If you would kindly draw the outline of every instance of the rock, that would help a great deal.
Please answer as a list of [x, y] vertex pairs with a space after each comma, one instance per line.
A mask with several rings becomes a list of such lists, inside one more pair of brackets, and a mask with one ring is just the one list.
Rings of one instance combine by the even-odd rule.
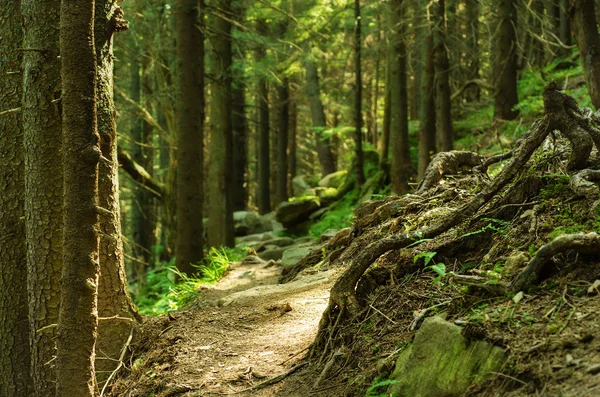
[[309, 216], [309, 220], [314, 221], [320, 219], [328, 210], [328, 208], [322, 208], [313, 213]]
[[283, 254], [286, 250], [286, 248], [280, 247], [275, 247], [277, 248], [268, 249], [264, 251], [259, 253], [259, 257], [265, 261], [274, 260], [276, 261], [282, 259]]
[[314, 242], [314, 238], [311, 236], [304, 236], [295, 239], [295, 244], [298, 245], [310, 243], [312, 243]]
[[321, 179], [318, 183], [319, 187], [329, 188], [333, 188], [337, 189], [341, 186], [345, 179], [348, 173], [348, 170], [342, 170], [327, 175]]
[[307, 194], [306, 193], [309, 189], [310, 191], [311, 186], [307, 183], [305, 175], [298, 175], [292, 179], [292, 185], [293, 195], [296, 197], [300, 197]]
[[284, 267], [292, 267], [295, 265], [303, 258], [311, 252], [311, 249], [308, 247], [296, 247], [294, 248], [289, 248], [283, 253], [282, 260]]
[[399, 397], [422, 397], [435, 396], [454, 397], [462, 396], [471, 385], [483, 381], [491, 371], [500, 371], [506, 359], [504, 350], [485, 341], [473, 340], [469, 343], [462, 334], [463, 329], [436, 316], [425, 319], [421, 328], [416, 334], [412, 345], [402, 352], [398, 359], [393, 373], [390, 379], [399, 381], [389, 387], [388, 394]]
[[300, 200], [285, 202], [281, 203], [277, 208], [276, 215], [276, 220], [287, 227], [299, 224], [309, 219], [309, 216], [314, 212], [320, 208], [320, 203], [318, 199], [313, 197]]
[[334, 229], [327, 229], [319, 236], [318, 243], [320, 244], [330, 240], [336, 236], [338, 234], [338, 230]]
[[289, 237], [278, 237], [280, 238], [275, 238], [271, 239], [261, 242], [260, 246], [257, 249], [257, 251], [263, 247], [269, 246], [282, 247], [286, 247], [294, 244], [295, 243], [294, 239], [293, 239]]
[[600, 364], [594, 364], [587, 367], [586, 370], [587, 373], [593, 375], [600, 373]]
[[272, 233], [268, 232], [264, 233], [251, 234], [249, 235], [239, 237], [236, 239], [237, 245], [247, 245], [251, 243], [255, 243], [269, 240], [273, 238]]
[[511, 254], [507, 259], [504, 268], [505, 272], [510, 275], [515, 274], [524, 268], [526, 264], [530, 261], [530, 257], [528, 253], [520, 251], [516, 251]]
[[270, 220], [267, 216], [263, 216], [247, 211], [237, 211], [233, 213], [235, 236], [243, 236], [265, 232], [273, 230], [272, 218]]

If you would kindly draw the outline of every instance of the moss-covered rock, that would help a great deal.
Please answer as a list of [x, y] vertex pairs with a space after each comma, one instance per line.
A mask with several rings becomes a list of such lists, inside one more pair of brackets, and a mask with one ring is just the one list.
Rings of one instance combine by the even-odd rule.
[[342, 170], [327, 175], [318, 182], [318, 186], [328, 188], [334, 188], [338, 189], [342, 184], [347, 176], [348, 172], [347, 170]]
[[461, 328], [438, 317], [432, 317], [426, 319], [414, 339], [413, 344], [402, 353], [398, 359], [391, 379], [398, 380], [388, 390], [391, 395], [397, 397], [428, 397], [432, 396], [445, 397], [461, 396], [473, 384], [483, 381], [491, 371], [499, 371], [505, 360], [504, 350], [487, 342], [478, 340], [470, 341], [462, 335]]

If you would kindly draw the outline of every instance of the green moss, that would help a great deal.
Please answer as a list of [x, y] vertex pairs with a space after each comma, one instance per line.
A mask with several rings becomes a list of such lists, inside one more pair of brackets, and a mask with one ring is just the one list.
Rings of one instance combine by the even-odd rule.
[[309, 234], [315, 237], [319, 237], [324, 232], [329, 229], [339, 230], [351, 225], [353, 218], [353, 207], [356, 203], [358, 199], [358, 192], [355, 190], [347, 194], [340, 200], [332, 205], [321, 219], [310, 227]]

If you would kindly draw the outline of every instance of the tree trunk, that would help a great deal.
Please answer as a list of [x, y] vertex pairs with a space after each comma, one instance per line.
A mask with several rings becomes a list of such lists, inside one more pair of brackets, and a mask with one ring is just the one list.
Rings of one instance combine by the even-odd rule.
[[583, 66], [590, 97], [595, 108], [600, 109], [600, 38], [597, 25], [594, 0], [571, 0], [570, 5], [570, 22]]
[[[0, 212], [0, 238], [2, 246], [0, 250], [0, 352], [0, 397], [34, 395], [30, 375], [30, 362], [29, 331], [27, 303], [27, 278], [25, 232], [23, 219], [25, 183], [22, 125], [20, 115], [16, 112], [0, 116]], [[19, 50], [23, 42], [21, 6], [19, 1], [8, 1], [0, 10], [0, 35], [3, 40], [0, 50], [0, 64], [4, 75], [0, 82], [0, 112], [21, 107], [21, 68], [22, 54]]]
[[363, 124], [362, 109], [362, 76], [361, 53], [362, 40], [361, 25], [361, 17], [360, 0], [354, 0], [355, 31], [354, 43], [355, 61], [355, 96], [354, 111], [355, 133], [354, 141], [355, 141], [355, 168], [357, 184], [360, 188], [365, 182], [364, 167], [364, 163], [362, 145], [362, 128]]
[[[469, 53], [468, 58], [469, 81], [470, 80], [480, 79], [480, 66], [479, 33], [480, 0], [466, 0], [465, 8], [467, 13], [467, 45]], [[480, 100], [480, 88], [478, 84], [474, 84], [467, 90], [466, 100], [470, 102], [475, 102]]]
[[291, 192], [293, 195], [293, 187], [292, 183], [293, 179], [297, 174], [297, 142], [298, 138], [297, 131], [297, 113], [298, 111], [297, 106], [296, 93], [294, 90], [290, 95], [289, 118], [289, 152], [288, 156], [289, 160], [289, 169], [288, 192]]
[[[212, 61], [212, 70], [215, 76], [211, 90], [211, 125], [209, 173], [208, 182], [209, 186], [208, 199], [209, 203], [208, 226], [208, 244], [213, 247], [226, 246], [230, 247], [234, 246], [234, 240], [233, 217], [230, 182], [232, 177], [232, 138], [231, 111], [232, 97], [231, 86], [232, 82], [231, 73], [232, 58], [231, 45], [231, 23], [220, 15], [214, 13], [210, 15], [212, 35], [211, 42], [213, 46]], [[231, 0], [219, 0], [217, 5], [226, 15], [230, 12]]]
[[422, 179], [429, 164], [436, 150], [436, 139], [435, 78], [435, 72], [433, 58], [433, 33], [431, 30], [431, 26], [427, 20], [428, 33], [420, 48], [421, 50], [421, 62], [423, 66], [421, 91], [421, 109], [420, 120], [419, 143], [418, 170], [418, 177], [419, 181]]
[[[268, 85], [265, 77], [260, 75], [258, 83], [257, 101], [258, 103], [258, 166], [258, 191], [257, 193], [259, 214], [265, 214], [271, 211], [270, 195], [270, 123]], [[257, 30], [263, 37], [268, 34], [266, 21], [260, 19], [257, 23]], [[266, 55], [266, 48], [259, 46], [256, 52], [256, 59], [257, 63], [263, 62]]]
[[[98, 205], [102, 209], [99, 214], [100, 243], [99, 247], [100, 269], [100, 277], [98, 291], [98, 312], [100, 317], [107, 318], [118, 316], [122, 318], [140, 319], [129, 294], [124, 262], [120, 212], [117, 148], [116, 110], [114, 102], [113, 67], [113, 34], [126, 29], [126, 22], [122, 20], [122, 9], [118, 7], [116, 0], [96, 0], [95, 17], [95, 43], [97, 58], [97, 111], [98, 129], [102, 156], [110, 161], [100, 162], [98, 185], [99, 194]], [[110, 372], [117, 368], [120, 353], [132, 330], [131, 322], [117, 320], [104, 320], [99, 323], [96, 351], [101, 352], [95, 366], [100, 375], [98, 380], [105, 380]]]
[[436, 114], [437, 136], [437, 146], [440, 151], [449, 151], [453, 149], [453, 131], [451, 111], [451, 96], [449, 80], [450, 78], [450, 68], [446, 46], [445, 15], [445, 0], [439, 0], [433, 7], [433, 15], [435, 27], [434, 32], [434, 57], [436, 92]]
[[[569, 4], [570, 0], [559, 0], [559, 23], [558, 27], [559, 33], [559, 37], [562, 43], [567, 46], [571, 45], [572, 40], [571, 24], [568, 9], [569, 11]], [[570, 50], [565, 48], [561, 48], [557, 54], [564, 57], [569, 56]]]
[[177, 0], [175, 4], [176, 38], [176, 86], [178, 131], [177, 136], [177, 171], [176, 214], [177, 224], [176, 249], [177, 267], [182, 273], [191, 274], [196, 270], [192, 267], [203, 259], [203, 221], [204, 145], [203, 141], [204, 115], [204, 44], [203, 29], [198, 29], [199, 24], [202, 28], [203, 20], [202, 0]]
[[58, 322], [60, 299], [60, 280], [62, 269], [63, 182], [61, 161], [56, 161], [62, 157], [61, 102], [57, 102], [61, 96], [61, 85], [59, 53], [59, 33], [53, 21], [59, 21], [60, 0], [41, 2], [28, 0], [22, 2], [25, 37], [23, 46], [29, 48], [44, 48], [45, 52], [31, 51], [24, 52], [23, 67], [23, 118], [26, 172], [25, 177], [25, 219], [27, 242], [27, 258], [30, 324], [31, 372], [33, 388], [38, 395], [55, 394], [55, 367], [46, 365], [55, 355], [55, 331], [37, 333], [39, 329]]
[[286, 202], [288, 199], [288, 157], [289, 119], [289, 107], [290, 103], [289, 82], [287, 78], [284, 78], [282, 84], [278, 85], [277, 88], [279, 104], [278, 108], [279, 112], [278, 119], [279, 123], [277, 144], [277, 202]]
[[323, 133], [327, 126], [323, 104], [320, 97], [320, 90], [318, 73], [316, 65], [313, 59], [308, 59], [306, 66], [306, 74], [308, 97], [317, 144], [317, 150], [322, 176], [335, 172], [336, 168], [335, 160], [333, 154], [331, 144], [331, 139], [324, 136]]
[[64, 212], [63, 268], [60, 309], [58, 327], [56, 369], [57, 373], [56, 396], [96, 396], [96, 385], [94, 367], [94, 355], [98, 317], [97, 299], [99, 270], [98, 205], [98, 166], [100, 158], [100, 149], [96, 115], [96, 56], [94, 44], [94, 1], [62, 0], [60, 19], [60, 55], [61, 59], [63, 132], [64, 206], [68, 210]]
[[392, 9], [394, 32], [391, 50], [392, 54], [391, 79], [390, 83], [391, 95], [391, 169], [392, 191], [397, 194], [402, 194], [409, 190], [408, 182], [411, 172], [411, 166], [409, 154], [408, 129], [408, 113], [406, 63], [406, 46], [404, 34], [403, 7], [405, 7], [402, 0], [393, 0], [391, 3]]
[[493, 62], [494, 67], [495, 87], [494, 118], [504, 120], [512, 120], [516, 118], [519, 112], [513, 109], [518, 102], [517, 87], [517, 52], [516, 29], [517, 23], [516, 0], [500, 0], [498, 6], [498, 26], [495, 40]]
[[391, 97], [391, 79], [392, 57], [393, 50], [389, 47], [386, 63], [385, 88], [384, 95], [385, 93], [384, 102], [384, 116], [382, 130], [382, 137], [380, 143], [380, 162], [381, 168], [385, 168], [385, 164], [387, 164], [389, 155], [389, 150], [391, 123], [391, 112], [392, 108]]

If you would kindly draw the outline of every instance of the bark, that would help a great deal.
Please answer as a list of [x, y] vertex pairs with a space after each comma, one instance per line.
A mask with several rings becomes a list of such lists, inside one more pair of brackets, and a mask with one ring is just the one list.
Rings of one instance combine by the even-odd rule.
[[98, 167], [100, 159], [100, 149], [96, 115], [96, 56], [94, 44], [94, 1], [62, 0], [60, 19], [60, 44], [62, 91], [63, 139], [64, 204], [63, 257], [62, 287], [58, 327], [56, 369], [57, 375], [56, 396], [95, 396], [96, 388], [94, 365], [94, 355], [98, 317], [97, 304], [99, 265], [98, 210]]
[[53, 366], [46, 365], [55, 355], [55, 330], [38, 333], [39, 329], [58, 322], [60, 299], [60, 279], [62, 270], [63, 208], [62, 146], [61, 115], [61, 85], [59, 53], [59, 32], [56, 27], [60, 12], [60, 0], [41, 2], [28, 0], [22, 2], [25, 25], [25, 36], [23, 46], [29, 48], [43, 48], [45, 51], [25, 51], [23, 62], [23, 118], [25, 153], [25, 219], [27, 242], [27, 255], [31, 360], [32, 385], [37, 395], [52, 395], [55, 389], [55, 371]]
[[308, 97], [311, 113], [313, 126], [316, 138], [318, 156], [321, 170], [322, 177], [336, 171], [336, 166], [330, 138], [325, 137], [323, 133], [327, 126], [323, 104], [320, 95], [320, 89], [318, 73], [316, 65], [313, 59], [308, 59], [306, 66], [306, 73]]
[[[208, 244], [213, 247], [226, 246], [230, 247], [234, 246], [234, 236], [232, 203], [230, 183], [232, 176], [232, 144], [231, 107], [232, 99], [231, 86], [232, 82], [231, 71], [232, 60], [231, 43], [231, 22], [219, 14], [211, 13], [211, 31], [215, 32], [210, 39], [213, 47], [212, 60], [212, 71], [215, 76], [211, 87], [211, 133], [209, 151], [210, 155], [208, 184], [209, 188], [208, 195]], [[218, 8], [227, 15], [230, 11], [231, 5], [231, 0], [220, 0], [217, 4]]]
[[[97, 109], [98, 131], [100, 139], [100, 149], [103, 157], [108, 160], [100, 163], [98, 181], [99, 229], [101, 233], [99, 246], [100, 274], [98, 289], [98, 313], [101, 318], [119, 317], [141, 320], [130, 297], [124, 263], [120, 210], [117, 149], [116, 111], [114, 101], [113, 66], [113, 34], [125, 30], [128, 24], [122, 19], [122, 9], [118, 7], [116, 0], [96, 0], [95, 15], [95, 43], [97, 59]], [[106, 320], [99, 323], [96, 350], [99, 356], [95, 366], [99, 374], [98, 380], [105, 380], [109, 373], [117, 368], [120, 353], [132, 330], [132, 323], [124, 321]]]
[[392, 59], [390, 83], [391, 97], [391, 158], [391, 169], [392, 191], [398, 195], [409, 191], [408, 181], [411, 176], [411, 166], [409, 154], [408, 129], [408, 114], [406, 62], [407, 54], [404, 33], [403, 9], [404, 5], [402, 0], [393, 0], [391, 12], [393, 16], [394, 33], [392, 41]]
[[290, 102], [289, 81], [285, 78], [282, 84], [278, 85], [277, 88], [279, 104], [278, 109], [279, 113], [278, 118], [279, 123], [277, 145], [277, 202], [286, 202], [288, 199], [288, 150]]
[[[13, 396], [26, 397], [34, 394], [31, 386], [28, 312], [27, 307], [27, 276], [25, 236], [24, 223], [21, 219], [24, 211], [24, 157], [23, 134], [21, 116], [17, 112], [0, 116], [0, 208], [0, 292], [0, 369], [0, 396], [5, 397]], [[0, 49], [0, 68], [3, 72], [3, 77], [0, 81], [0, 111], [19, 108], [21, 104], [21, 69], [22, 52], [18, 51], [23, 42], [22, 19], [19, 1], [9, 1], [0, 10], [0, 34], [3, 39]]]
[[446, 175], [453, 175], [458, 174], [462, 167], [468, 167], [469, 169], [482, 165], [482, 158], [476, 153], [465, 151], [450, 151], [438, 153], [431, 162], [430, 167], [428, 167], [420, 184], [417, 190], [417, 194], [420, 194], [433, 187]]
[[436, 115], [437, 137], [437, 146], [439, 151], [449, 151], [453, 149], [453, 131], [451, 111], [450, 72], [450, 68], [446, 46], [445, 15], [445, 0], [439, 0], [433, 7], [433, 15], [435, 27], [434, 32], [434, 58], [436, 93]]
[[355, 134], [354, 140], [355, 142], [355, 164], [356, 180], [359, 188], [365, 183], [364, 166], [364, 162], [362, 146], [362, 129], [363, 125], [362, 108], [362, 80], [361, 49], [362, 44], [361, 21], [361, 11], [360, 0], [354, 0], [355, 31], [354, 43], [355, 63], [355, 85], [354, 112]]
[[595, 10], [596, 5], [594, 0], [571, 0], [570, 5], [570, 19], [571, 25], [580, 56], [583, 65], [585, 77], [591, 99], [593, 104], [596, 109], [600, 108], [600, 36], [598, 32]]
[[392, 50], [389, 48], [386, 64], [384, 108], [384, 116], [382, 130], [382, 135], [380, 147], [380, 165], [382, 169], [388, 163], [390, 138], [391, 132], [391, 112], [392, 108], [391, 97], [391, 84]]
[[166, 186], [162, 182], [158, 181], [147, 171], [140, 165], [134, 161], [132, 157], [126, 152], [121, 149], [117, 151], [119, 165], [123, 168], [124, 171], [128, 173], [133, 180], [142, 185], [151, 192], [156, 199], [165, 200], [168, 195]]
[[[559, 0], [559, 26], [558, 24], [559, 37], [562, 43], [567, 46], [571, 45], [572, 41], [571, 23], [568, 11], [569, 5], [570, 0]], [[569, 56], [570, 50], [562, 47], [559, 51], [558, 55], [564, 57]]]
[[380, 92], [380, 80], [381, 58], [381, 50], [380, 46], [383, 41], [382, 31], [381, 26], [381, 17], [378, 13], [377, 18], [377, 36], [378, 40], [376, 57], [375, 62], [375, 79], [373, 89], [373, 105], [372, 110], [373, 130], [373, 134], [371, 143], [373, 144], [375, 148], [378, 148], [379, 136], [378, 116]]
[[297, 173], [297, 141], [298, 137], [297, 132], [297, 106], [296, 93], [292, 92], [290, 95], [289, 120], [289, 152], [288, 156], [289, 162], [289, 170], [288, 191], [293, 193], [293, 189], [292, 182]]
[[421, 91], [421, 106], [419, 138], [418, 173], [418, 180], [422, 179], [429, 164], [436, 150], [436, 121], [435, 96], [435, 70], [433, 60], [433, 33], [428, 21], [428, 33], [420, 47], [421, 52], [422, 76], [420, 91]]
[[[480, 70], [481, 65], [480, 61], [479, 36], [480, 0], [466, 0], [465, 7], [467, 14], [467, 24], [466, 28], [467, 32], [467, 45], [469, 53], [468, 59], [469, 80], [476, 80], [480, 79]], [[479, 85], [474, 84], [467, 92], [466, 100], [470, 102], [479, 101], [481, 92]]]
[[177, 267], [182, 273], [191, 274], [195, 271], [193, 265], [203, 260], [203, 222], [204, 146], [203, 140], [204, 132], [204, 29], [198, 29], [198, 24], [202, 27], [203, 18], [202, 1], [192, 0], [176, 0], [175, 5], [176, 37], [176, 60], [177, 135], [177, 153], [176, 214], [177, 224], [176, 247]]
[[519, 112], [513, 109], [518, 102], [517, 85], [517, 75], [518, 71], [517, 58], [517, 52], [516, 29], [517, 23], [516, 0], [500, 0], [497, 8], [498, 18], [497, 22], [498, 26], [494, 46], [493, 64], [495, 80], [494, 117], [501, 120], [512, 120], [516, 118]]
[[[258, 129], [258, 200], [258, 207], [260, 215], [270, 212], [271, 208], [270, 195], [270, 141], [270, 128], [269, 99], [267, 82], [265, 76], [260, 76], [258, 83]], [[257, 63], [263, 62], [266, 55], [266, 49], [260, 45], [256, 52]], [[266, 36], [267, 32], [266, 22], [260, 19], [257, 23], [257, 30], [261, 35]]]

